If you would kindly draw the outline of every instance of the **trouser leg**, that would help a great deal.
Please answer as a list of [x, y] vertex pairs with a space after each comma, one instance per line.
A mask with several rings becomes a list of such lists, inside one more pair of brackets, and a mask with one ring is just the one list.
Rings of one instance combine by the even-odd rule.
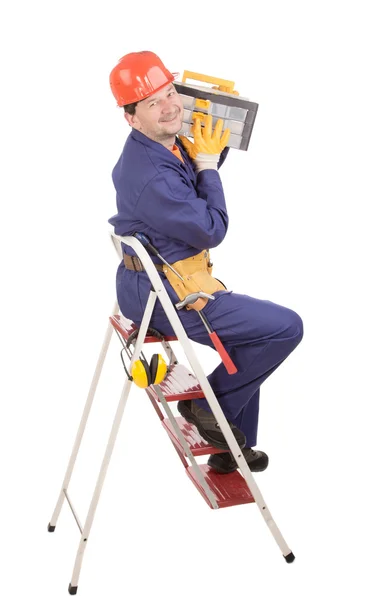
[[257, 445], [257, 435], [259, 415], [260, 393], [260, 388], [253, 395], [248, 402], [240, 412], [238, 416], [234, 419], [233, 424], [243, 432], [246, 438], [246, 447], [252, 447]]
[[[259, 408], [259, 387], [295, 348], [302, 339], [303, 327], [300, 317], [293, 311], [273, 303], [235, 294], [230, 294], [214, 302], [207, 315], [213, 327], [218, 333], [238, 370], [237, 374], [229, 375], [222, 363], [207, 377], [227, 419], [238, 427], [247, 437], [246, 447], [256, 445]], [[194, 401], [204, 409], [210, 410], [208, 403], [205, 399]], [[189, 336], [194, 340], [193, 331], [189, 330]], [[202, 341], [201, 336], [196, 336], [196, 341]]]

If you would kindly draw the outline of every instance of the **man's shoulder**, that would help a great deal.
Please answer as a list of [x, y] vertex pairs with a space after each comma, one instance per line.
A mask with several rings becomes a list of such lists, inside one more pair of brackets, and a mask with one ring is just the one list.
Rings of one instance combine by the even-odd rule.
[[118, 180], [126, 182], [138, 181], [143, 188], [149, 181], [154, 179], [161, 174], [169, 176], [178, 170], [177, 159], [167, 148], [134, 130], [130, 134], [127, 139], [121, 155], [113, 171], [113, 178], [115, 182]]
[[157, 167], [151, 159], [146, 147], [142, 144], [135, 140], [131, 132], [126, 141], [122, 152], [113, 170], [112, 176], [115, 183], [122, 182], [128, 183], [134, 180], [146, 181], [155, 176], [158, 172]]

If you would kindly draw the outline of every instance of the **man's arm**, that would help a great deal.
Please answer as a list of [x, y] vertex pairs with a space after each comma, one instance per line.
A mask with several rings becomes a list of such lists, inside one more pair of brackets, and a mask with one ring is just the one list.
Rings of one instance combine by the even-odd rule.
[[228, 218], [222, 185], [218, 172], [210, 169], [201, 171], [197, 176], [196, 190], [187, 184], [177, 172], [167, 169], [154, 177], [146, 186], [140, 196], [134, 212], [134, 217], [166, 236], [182, 241], [199, 250], [218, 246], [225, 237], [228, 226]]

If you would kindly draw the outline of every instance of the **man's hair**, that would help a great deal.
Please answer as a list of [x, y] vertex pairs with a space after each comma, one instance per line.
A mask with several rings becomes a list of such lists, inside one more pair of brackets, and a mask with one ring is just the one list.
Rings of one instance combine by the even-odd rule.
[[128, 104], [124, 106], [124, 110], [126, 114], [127, 113], [131, 115], [135, 115], [135, 110], [138, 103], [139, 102], [135, 102], [135, 103]]

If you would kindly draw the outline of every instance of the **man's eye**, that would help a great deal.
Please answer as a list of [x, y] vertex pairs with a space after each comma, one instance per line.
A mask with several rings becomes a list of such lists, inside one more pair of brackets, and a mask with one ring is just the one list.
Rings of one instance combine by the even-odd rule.
[[152, 107], [156, 105], [158, 103], [156, 102], [155, 102], [149, 105], [151, 106], [148, 107]]

